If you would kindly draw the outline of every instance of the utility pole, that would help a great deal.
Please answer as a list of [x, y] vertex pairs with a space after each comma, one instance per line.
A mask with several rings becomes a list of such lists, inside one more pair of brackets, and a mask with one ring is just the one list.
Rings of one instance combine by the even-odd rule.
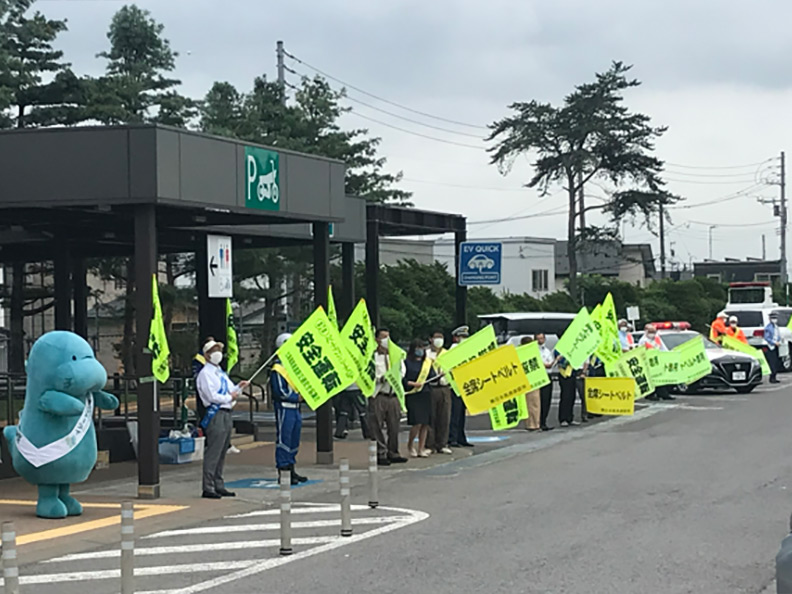
[[286, 98], [285, 89], [285, 65], [284, 61], [285, 53], [283, 41], [277, 41], [276, 45], [277, 67], [277, 81], [281, 88], [282, 94], [282, 101], [285, 105]]
[[662, 202], [659, 207], [659, 228], [660, 250], [661, 272], [661, 279], [666, 279], [666, 260], [665, 243], [664, 220], [664, 210]]
[[781, 227], [780, 247], [781, 251], [781, 281], [782, 285], [785, 289], [788, 281], [787, 262], [786, 237], [787, 231], [787, 210], [785, 192], [785, 153], [781, 150], [780, 159], [780, 195], [781, 209], [780, 213]]
[[763, 261], [767, 259], [766, 256], [766, 235], [762, 233], [762, 259]]
[[716, 227], [715, 225], [711, 225], [708, 229], [708, 233], [709, 237], [708, 236], [709, 244], [709, 260], [713, 260], [713, 239], [712, 232]]
[[585, 203], [585, 198], [583, 180], [583, 175], [582, 170], [579, 174], [578, 179], [579, 189], [578, 194], [579, 212], [580, 230], [581, 232], [585, 231], [586, 226]]

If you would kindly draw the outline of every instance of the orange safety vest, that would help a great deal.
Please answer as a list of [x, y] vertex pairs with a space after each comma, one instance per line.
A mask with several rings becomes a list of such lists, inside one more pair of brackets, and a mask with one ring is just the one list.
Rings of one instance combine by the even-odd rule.
[[747, 339], [742, 329], [738, 327], [736, 331], [730, 327], [728, 327], [725, 333], [726, 335], [736, 339], [743, 343], [748, 344]]
[[651, 349], [655, 348], [658, 349], [662, 349], [662, 342], [660, 339], [659, 335], [655, 335], [655, 337], [652, 342], [647, 341], [643, 342], [647, 349]]
[[710, 339], [714, 342], [720, 342], [721, 335], [727, 334], [727, 328], [725, 323], [721, 318], [717, 318], [711, 325]]

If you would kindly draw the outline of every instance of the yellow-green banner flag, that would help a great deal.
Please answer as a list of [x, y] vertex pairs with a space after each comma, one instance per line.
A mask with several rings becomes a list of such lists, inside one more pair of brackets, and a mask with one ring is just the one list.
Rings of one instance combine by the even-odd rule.
[[612, 295], [608, 293], [604, 301], [595, 311], [598, 315], [595, 321], [592, 313], [592, 321], [600, 323], [597, 328], [600, 333], [600, 342], [595, 353], [600, 360], [604, 362], [614, 362], [619, 359], [622, 353], [621, 345], [618, 333], [618, 325], [615, 311], [615, 307]]
[[536, 341], [517, 347], [517, 352], [524, 371], [529, 382], [531, 390], [539, 389], [547, 385], [551, 382], [541, 356], [539, 345]]
[[747, 354], [757, 359], [760, 364], [762, 375], [770, 375], [771, 371], [764, 352], [760, 349], [755, 348], [736, 339], [727, 335], [723, 335], [722, 347]]
[[318, 307], [285, 344], [278, 349], [277, 354], [291, 382], [311, 409], [315, 410], [333, 396], [346, 388], [354, 382], [357, 376], [357, 370], [345, 348], [341, 337], [326, 315], [322, 307]]
[[448, 350], [439, 355], [436, 360], [435, 365], [448, 375], [447, 376], [449, 383], [456, 394], [461, 396], [461, 393], [452, 376], [449, 374], [450, 370], [472, 360], [473, 359], [497, 348], [497, 342], [493, 326], [488, 325], [477, 332], [472, 336]]
[[556, 345], [555, 350], [563, 356], [575, 370], [580, 368], [584, 363], [595, 351], [600, 343], [600, 335], [591, 319], [587, 309], [583, 306]]
[[327, 310], [327, 315], [330, 321], [336, 329], [340, 329], [339, 328], [336, 309], [332, 289], [332, 285], [328, 285], [328, 296], [327, 301], [328, 305]]
[[398, 399], [402, 410], [406, 412], [405, 390], [402, 382], [403, 378], [401, 371], [402, 363], [406, 358], [406, 352], [397, 345], [393, 340], [389, 340], [389, 344], [388, 348], [389, 354], [389, 367], [384, 377], [392, 388]]
[[365, 300], [361, 299], [344, 326], [341, 332], [341, 338], [348, 353], [357, 368], [358, 376], [356, 381], [361, 391], [366, 397], [370, 397], [374, 394], [375, 384], [373, 373], [374, 367], [373, 358], [376, 347], [376, 342]]
[[680, 354], [680, 383], [684, 383], [689, 385], [708, 375], [712, 372], [712, 365], [706, 353], [702, 336], [698, 336], [672, 349]]
[[169, 360], [170, 352], [163, 319], [159, 296], [157, 278], [155, 273], [152, 277], [152, 298], [153, 310], [148, 343], [148, 348], [152, 355], [152, 372], [154, 376], [159, 382], [164, 383], [168, 380], [170, 375]]
[[680, 360], [679, 353], [674, 351], [661, 351], [654, 349], [647, 350], [646, 358], [651, 379], [654, 386], [673, 385], [685, 382], [680, 382], [679, 362]]
[[624, 353], [620, 359], [614, 363], [605, 363], [606, 376], [610, 378], [634, 378], [637, 388], [635, 399], [640, 399], [654, 392], [655, 388], [649, 373], [649, 365], [647, 359], [649, 350], [642, 347]]
[[239, 348], [235, 320], [230, 299], [226, 299], [227, 332], [226, 343], [227, 371], [230, 373], [232, 369], [239, 361]]
[[521, 420], [527, 419], [529, 415], [525, 396], [518, 396], [518, 397], [507, 401], [496, 407], [489, 410], [491, 425], [493, 430], [503, 430], [510, 429], [517, 426]]

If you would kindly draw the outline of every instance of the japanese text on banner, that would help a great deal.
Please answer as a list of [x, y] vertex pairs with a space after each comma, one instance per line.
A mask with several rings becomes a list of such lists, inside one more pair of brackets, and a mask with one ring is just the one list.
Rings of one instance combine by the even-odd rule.
[[605, 378], [597, 377], [595, 378], [585, 378], [585, 396], [586, 408], [589, 413], [607, 415], [633, 415], [636, 390], [636, 382], [634, 378], [625, 378], [617, 377]]
[[406, 358], [406, 352], [390, 339], [388, 348], [389, 366], [384, 377], [393, 390], [399, 401], [402, 411], [406, 411], [405, 391], [402, 381], [403, 375], [402, 368], [403, 362]]
[[712, 372], [712, 365], [706, 353], [702, 336], [696, 336], [696, 337], [674, 348], [673, 351], [678, 352], [680, 357], [680, 383], [692, 384], [706, 376]]
[[283, 366], [291, 382], [311, 409], [315, 410], [334, 395], [340, 392], [354, 382], [358, 374], [355, 366], [343, 345], [341, 337], [330, 321], [322, 308], [318, 307], [293, 335], [277, 352]]
[[618, 333], [618, 328], [614, 304], [612, 295], [609, 292], [604, 301], [599, 307], [598, 315], [599, 329], [601, 339], [596, 351], [597, 357], [604, 362], [614, 362], [620, 357], [622, 352], [621, 345]]
[[332, 285], [328, 285], [327, 308], [327, 314], [328, 318], [335, 328], [339, 330], [339, 327], [336, 310], [333, 293]]
[[373, 356], [376, 348], [376, 342], [365, 300], [361, 299], [355, 308], [341, 331], [341, 338], [345, 348], [357, 370], [357, 384], [363, 394], [367, 397], [371, 397], [375, 390], [374, 372], [375, 368]]
[[725, 335], [723, 338], [722, 345], [725, 348], [741, 352], [749, 355], [757, 359], [761, 366], [762, 375], [770, 375], [771, 371], [765, 356], [764, 352], [760, 349], [755, 348], [729, 336]]
[[640, 348], [624, 353], [620, 359], [614, 364], [605, 363], [606, 375], [610, 378], [634, 378], [637, 389], [635, 396], [636, 399], [644, 398], [654, 392], [655, 387], [649, 374], [647, 358], [648, 349]]
[[674, 351], [660, 351], [652, 349], [647, 351], [647, 361], [649, 368], [649, 372], [652, 382], [656, 386], [671, 385], [683, 383], [680, 379], [679, 362], [680, 360], [679, 353]]
[[169, 360], [170, 354], [169, 346], [165, 330], [158, 290], [157, 276], [153, 274], [152, 279], [152, 301], [153, 307], [149, 338], [147, 347], [152, 354], [152, 373], [159, 382], [166, 383], [170, 376]]
[[583, 307], [573, 320], [556, 345], [555, 350], [562, 355], [574, 369], [580, 368], [584, 363], [595, 351], [600, 343], [600, 336], [585, 307]]
[[517, 347], [517, 352], [530, 386], [530, 390], [536, 390], [548, 385], [551, 381], [543, 362], [540, 351], [539, 344], [535, 341], [528, 344]]
[[527, 419], [529, 415], [526, 400], [524, 396], [519, 396], [515, 398], [504, 402], [500, 405], [489, 410], [491, 425], [493, 430], [503, 430], [512, 428], [518, 425], [521, 420]]
[[468, 411], [475, 415], [489, 410], [506, 401], [525, 394], [530, 388], [515, 347], [511, 345], [505, 345], [450, 370], [454, 381], [462, 390], [462, 397]]
[[[487, 353], [497, 348], [497, 342], [493, 326], [488, 325], [477, 332], [472, 336], [448, 350], [438, 356], [435, 363], [443, 372], [448, 373], [452, 368], [457, 367]], [[448, 376], [449, 383], [456, 394], [462, 395], [460, 388], [455, 383], [453, 376]]]

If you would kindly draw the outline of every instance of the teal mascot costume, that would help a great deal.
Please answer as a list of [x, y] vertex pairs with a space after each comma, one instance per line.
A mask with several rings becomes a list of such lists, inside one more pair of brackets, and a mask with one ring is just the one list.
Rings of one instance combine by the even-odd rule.
[[71, 484], [85, 481], [95, 465], [97, 457], [97, 443], [93, 420], [94, 405], [107, 410], [117, 409], [118, 398], [102, 391], [107, 381], [106, 371], [96, 359], [90, 345], [81, 337], [70, 332], [56, 331], [44, 335], [32, 346], [27, 363], [27, 382], [24, 407], [20, 413], [19, 425], [6, 427], [3, 432], [8, 444], [14, 469], [30, 483], [38, 486], [37, 516], [45, 518], [63, 518], [82, 514], [82, 505], [69, 494]]

